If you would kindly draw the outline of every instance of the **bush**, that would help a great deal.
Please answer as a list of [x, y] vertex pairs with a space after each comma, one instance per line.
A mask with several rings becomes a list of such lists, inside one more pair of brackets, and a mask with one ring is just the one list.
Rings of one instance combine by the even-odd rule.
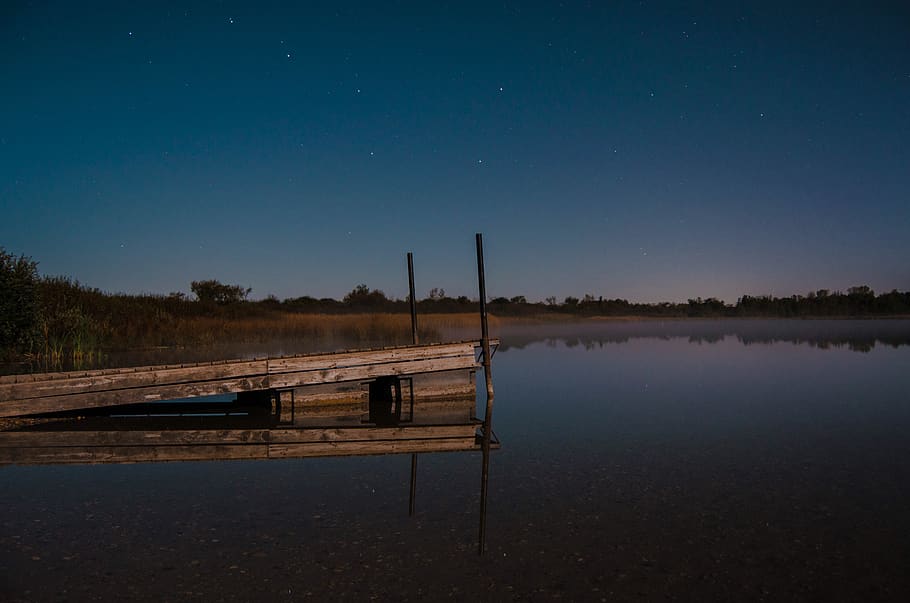
[[40, 322], [40, 312], [37, 286], [38, 282], [37, 263], [23, 255], [17, 258], [0, 247], [0, 348], [5, 354], [29, 351], [37, 341]]
[[235, 304], [244, 301], [252, 290], [251, 288], [245, 288], [239, 285], [227, 285], [215, 280], [206, 280], [202, 281], [193, 281], [190, 288], [197, 297], [199, 301], [205, 304], [217, 304], [222, 305]]

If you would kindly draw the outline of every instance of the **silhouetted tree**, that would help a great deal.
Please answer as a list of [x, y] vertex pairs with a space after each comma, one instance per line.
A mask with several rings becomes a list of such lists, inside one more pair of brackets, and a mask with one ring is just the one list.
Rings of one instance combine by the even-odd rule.
[[383, 291], [377, 289], [372, 290], [364, 284], [357, 285], [357, 286], [343, 298], [343, 302], [349, 307], [364, 310], [370, 309], [375, 310], [382, 309], [390, 303]]
[[227, 305], [244, 301], [252, 290], [251, 288], [245, 288], [239, 285], [229, 285], [223, 284], [217, 280], [194, 281], [191, 284], [191, 290], [197, 297], [200, 302], [207, 304]]

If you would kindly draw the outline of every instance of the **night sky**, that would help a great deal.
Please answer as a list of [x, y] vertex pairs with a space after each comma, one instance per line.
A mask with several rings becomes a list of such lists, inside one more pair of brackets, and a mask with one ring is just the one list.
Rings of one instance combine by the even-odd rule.
[[484, 232], [489, 295], [525, 295], [532, 300], [586, 293], [648, 302], [714, 296], [733, 302], [743, 293], [784, 295], [867, 284], [878, 291], [910, 289], [910, 4], [873, 2], [693, 3], [628, 2], [498, 3], [211, 3], [30, 3], [5, 1], [0, 13], [0, 246], [33, 257], [43, 274], [62, 274], [111, 292], [188, 292], [190, 280], [213, 278], [254, 288], [252, 297], [342, 296], [360, 282], [402, 298], [407, 290], [405, 252], [414, 251], [419, 297], [440, 286], [450, 295], [476, 296], [474, 232]]

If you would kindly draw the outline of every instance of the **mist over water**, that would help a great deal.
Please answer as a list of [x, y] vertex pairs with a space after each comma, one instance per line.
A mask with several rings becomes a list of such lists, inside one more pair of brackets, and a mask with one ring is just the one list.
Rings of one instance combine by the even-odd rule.
[[745, 345], [785, 342], [823, 348], [845, 346], [856, 351], [868, 351], [878, 344], [896, 347], [910, 345], [910, 319], [879, 320], [811, 319], [789, 319], [659, 320], [655, 319], [629, 320], [594, 320], [575, 322], [534, 325], [504, 325], [498, 334], [503, 337], [503, 349], [522, 347], [534, 342], [561, 342], [569, 347], [624, 343], [634, 339], [687, 339], [694, 343], [715, 343], [730, 337]]
[[713, 600], [900, 600], [910, 586], [904, 562], [910, 557], [910, 463], [910, 370], [910, 321], [646, 321], [503, 327], [493, 365], [496, 398], [494, 429], [504, 446], [492, 459], [486, 557], [474, 554], [481, 458], [475, 453], [420, 456], [416, 518], [407, 518], [408, 456], [280, 461], [65, 467], [8, 467], [1, 469], [0, 592], [13, 599], [51, 600], [126, 593], [139, 600], [194, 597], [234, 600], [359, 597], [494, 600], [708, 599]]

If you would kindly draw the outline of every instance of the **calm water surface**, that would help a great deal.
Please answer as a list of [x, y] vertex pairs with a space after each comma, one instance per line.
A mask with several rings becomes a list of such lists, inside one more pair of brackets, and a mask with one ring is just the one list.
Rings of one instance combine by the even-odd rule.
[[495, 430], [505, 446], [492, 459], [487, 555], [475, 555], [480, 457], [475, 453], [420, 456], [417, 517], [407, 517], [409, 456], [251, 462], [2, 468], [0, 477], [0, 600], [325, 600], [329, 599], [582, 600], [904, 600], [910, 589], [910, 395], [910, 321], [689, 322], [556, 325], [505, 329], [493, 364], [496, 390]]

